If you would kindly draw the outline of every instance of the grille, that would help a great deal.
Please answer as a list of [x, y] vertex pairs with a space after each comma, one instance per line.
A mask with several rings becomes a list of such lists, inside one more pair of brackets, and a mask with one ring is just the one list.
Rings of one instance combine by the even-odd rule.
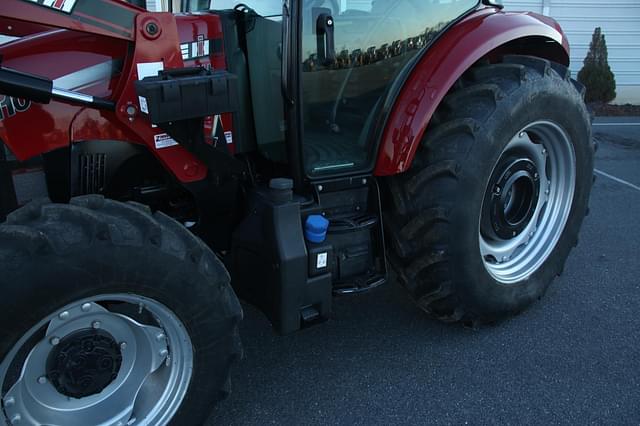
[[79, 190], [80, 194], [90, 194], [103, 192], [106, 178], [106, 154], [102, 153], [96, 153], [92, 154], [80, 155], [79, 180]]

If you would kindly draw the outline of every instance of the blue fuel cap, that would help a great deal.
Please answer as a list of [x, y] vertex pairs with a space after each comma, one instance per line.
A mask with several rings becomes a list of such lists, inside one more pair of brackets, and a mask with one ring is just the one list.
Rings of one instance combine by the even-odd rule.
[[305, 223], [305, 227], [304, 231], [305, 237], [309, 242], [316, 243], [321, 243], [325, 241], [327, 233], [329, 226], [329, 221], [320, 215], [312, 215], [307, 218]]

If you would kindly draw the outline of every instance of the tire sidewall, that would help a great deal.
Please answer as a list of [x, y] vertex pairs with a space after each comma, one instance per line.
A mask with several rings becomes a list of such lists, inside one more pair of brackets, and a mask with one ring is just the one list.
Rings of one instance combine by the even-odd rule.
[[[586, 212], [592, 177], [593, 164], [590, 125], [587, 112], [581, 97], [569, 82], [556, 77], [527, 80], [516, 90], [496, 102], [496, 112], [474, 133], [479, 136], [460, 171], [456, 206], [452, 222], [456, 224], [450, 236], [451, 257], [457, 260], [451, 272], [455, 286], [461, 290], [456, 293], [466, 301], [465, 305], [474, 307], [478, 312], [473, 312], [475, 317], [491, 316], [497, 312], [517, 312], [542, 296], [550, 282], [560, 273], [571, 249], [576, 243], [577, 235]], [[576, 157], [576, 185], [570, 214], [561, 236], [548, 258], [530, 277], [513, 284], [503, 284], [494, 279], [487, 271], [479, 247], [480, 214], [488, 183], [495, 167], [509, 141], [528, 125], [541, 120], [553, 122], [564, 130], [572, 143]]]
[[193, 348], [193, 370], [186, 395], [172, 422], [183, 425], [197, 424], [211, 411], [213, 400], [203, 401], [202, 395], [212, 395], [224, 387], [228, 370], [232, 353], [230, 341], [212, 345], [215, 336], [226, 337], [235, 325], [230, 323], [240, 309], [230, 289], [226, 272], [216, 279], [206, 278], [199, 273], [197, 266], [149, 246], [142, 254], [139, 247], [116, 247], [98, 243], [86, 250], [73, 251], [62, 255], [48, 254], [39, 258], [37, 268], [33, 267], [33, 253], [18, 250], [12, 254], [12, 261], [0, 280], [4, 295], [0, 300], [0, 322], [7, 331], [0, 342], [0, 359], [4, 359], [21, 337], [40, 321], [65, 306], [84, 299], [106, 294], [125, 293], [146, 297], [161, 303], [175, 314], [186, 328]]

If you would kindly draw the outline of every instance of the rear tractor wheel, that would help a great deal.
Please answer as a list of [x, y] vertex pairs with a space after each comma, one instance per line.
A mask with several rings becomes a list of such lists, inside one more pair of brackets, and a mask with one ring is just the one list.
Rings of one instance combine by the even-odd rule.
[[152, 214], [142, 205], [117, 203], [95, 195], [73, 199], [69, 205], [33, 203], [11, 214], [0, 228], [0, 322], [3, 332], [0, 342], [0, 424], [73, 426], [100, 425], [202, 425], [214, 403], [228, 391], [229, 368], [241, 351], [237, 326], [242, 313], [222, 264], [208, 248], [179, 224], [161, 213]]
[[454, 90], [445, 98], [424, 138], [411, 170], [390, 180], [390, 194], [394, 204], [387, 221], [392, 244], [391, 258], [402, 283], [421, 307], [433, 316], [446, 321], [491, 321], [520, 311], [542, 296], [552, 280], [561, 273], [570, 251], [577, 243], [579, 229], [586, 212], [592, 183], [594, 146], [591, 137], [590, 119], [583, 100], [583, 88], [571, 79], [567, 68], [538, 58], [509, 55], [502, 63], [474, 67], [459, 82]]

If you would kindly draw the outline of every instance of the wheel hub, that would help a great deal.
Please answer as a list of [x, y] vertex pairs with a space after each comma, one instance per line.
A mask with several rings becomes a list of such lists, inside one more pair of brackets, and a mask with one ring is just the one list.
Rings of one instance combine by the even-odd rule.
[[527, 226], [534, 214], [540, 192], [540, 177], [535, 164], [531, 160], [512, 157], [508, 157], [497, 166], [491, 178], [484, 204], [486, 210], [484, 216], [483, 231], [486, 235], [502, 239], [510, 239], [520, 234]]
[[103, 330], [98, 330], [87, 328], [68, 335], [61, 340], [50, 353], [47, 360], [47, 370], [46, 375], [58, 392], [66, 396], [77, 398], [81, 398], [100, 393], [105, 388], [116, 379], [122, 363], [122, 356], [119, 345], [110, 333]]
[[549, 257], [561, 236], [571, 211], [576, 184], [576, 155], [572, 143], [564, 129], [551, 121], [541, 120], [529, 124], [519, 132], [507, 143], [488, 180], [479, 220], [479, 248], [486, 270], [499, 282], [505, 284], [517, 283], [533, 274]]

